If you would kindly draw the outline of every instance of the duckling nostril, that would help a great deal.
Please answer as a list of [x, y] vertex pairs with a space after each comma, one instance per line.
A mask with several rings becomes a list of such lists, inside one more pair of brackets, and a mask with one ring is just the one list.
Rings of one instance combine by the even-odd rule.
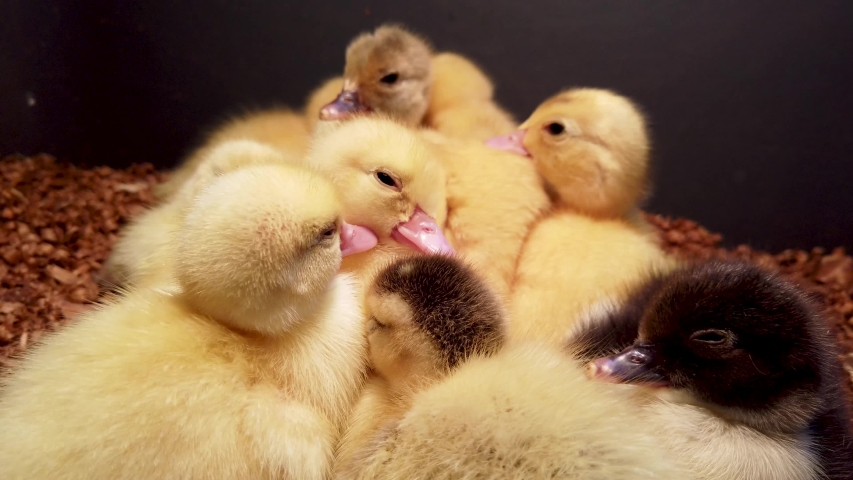
[[634, 351], [629, 354], [628, 359], [631, 363], [639, 365], [647, 363], [648, 359], [646, 355], [638, 351]]

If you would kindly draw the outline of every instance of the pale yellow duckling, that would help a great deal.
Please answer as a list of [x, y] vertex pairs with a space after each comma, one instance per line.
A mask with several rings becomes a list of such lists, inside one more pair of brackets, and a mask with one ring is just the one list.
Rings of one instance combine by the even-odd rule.
[[326, 479], [330, 473], [334, 446], [363, 381], [366, 353], [362, 315], [355, 289], [347, 277], [338, 275], [342, 252], [346, 248], [341, 211], [333, 186], [316, 174], [295, 167], [264, 165], [244, 168], [218, 178], [200, 193], [173, 240], [177, 246], [176, 272], [180, 288], [174, 295], [151, 289], [132, 289], [114, 302], [83, 316], [35, 348], [5, 381], [0, 398], [0, 479], [52, 479], [279, 478]]
[[434, 158], [427, 143], [406, 127], [392, 120], [373, 115], [341, 122], [328, 122], [316, 131], [310, 150], [304, 161], [305, 165], [325, 175], [337, 188], [344, 205], [344, 218], [350, 223], [368, 228], [377, 236], [379, 245], [367, 252], [347, 257], [342, 269], [347, 272], [357, 272], [364, 283], [369, 283], [369, 276], [390, 257], [417, 252], [431, 254], [451, 254], [455, 251], [443, 232], [447, 216], [446, 177], [440, 163]]
[[358, 469], [338, 475], [337, 479], [430, 479], [497, 478], [514, 480], [544, 478], [584, 480], [682, 480], [692, 478], [680, 470], [649, 420], [623, 407], [632, 397], [632, 391], [613, 385], [589, 381], [578, 364], [558, 348], [536, 344], [509, 345], [493, 356], [472, 357], [441, 382], [413, 395], [411, 406], [401, 419], [386, 425], [366, 448], [356, 454]]
[[553, 194], [556, 209], [536, 224], [526, 242], [519, 261], [510, 309], [510, 336], [514, 339], [536, 338], [556, 342], [560, 342], [574, 321], [601, 298], [617, 298], [642, 279], [651, 270], [672, 268], [676, 263], [662, 251], [648, 227], [638, 218], [636, 205], [648, 190], [649, 141], [643, 116], [630, 100], [609, 91], [597, 89], [576, 89], [561, 93], [544, 102], [522, 125], [518, 132], [486, 142], [491, 147], [515, 153], [533, 163]]

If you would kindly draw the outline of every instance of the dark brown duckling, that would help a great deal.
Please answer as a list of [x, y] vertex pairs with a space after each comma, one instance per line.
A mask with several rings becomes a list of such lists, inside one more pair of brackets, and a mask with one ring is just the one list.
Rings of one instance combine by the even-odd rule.
[[497, 297], [471, 268], [456, 258], [437, 255], [418, 255], [395, 261], [380, 271], [366, 294], [367, 329], [370, 361], [373, 371], [365, 390], [350, 419], [349, 426], [338, 449], [337, 478], [349, 478], [356, 475], [360, 458], [367, 454], [372, 441], [376, 439], [383, 426], [395, 421], [406, 411], [414, 394], [445, 377], [470, 358], [493, 355], [503, 346], [505, 335], [505, 313]]
[[[840, 386], [841, 368], [826, 323], [803, 291], [778, 276], [748, 263], [715, 261], [683, 269], [653, 279], [620, 309], [610, 314], [603, 321], [617, 331], [609, 336], [604, 328], [592, 328], [573, 338], [582, 341], [581, 357], [595, 350], [620, 348], [634, 330], [636, 337], [627, 348], [614, 355], [594, 360], [589, 365], [590, 374], [599, 380], [659, 387], [731, 425], [745, 426], [763, 435], [762, 442], [771, 438], [774, 450], [788, 450], [791, 457], [802, 455], [813, 468], [802, 470], [804, 462], [791, 460], [787, 467], [760, 451], [746, 455], [729, 445], [714, 445], [732, 432], [711, 439], [694, 434], [693, 442], [702, 442], [705, 452], [717, 450], [716, 463], [741, 463], [740, 470], [765, 478], [819, 478], [821, 473], [831, 480], [853, 479], [853, 437], [850, 430], [850, 414]], [[744, 429], [733, 431], [739, 441], [759, 451], [758, 444], [745, 439]], [[701, 478], [735, 478], [710, 473]], [[726, 467], [712, 467], [705, 471], [722, 470]]]

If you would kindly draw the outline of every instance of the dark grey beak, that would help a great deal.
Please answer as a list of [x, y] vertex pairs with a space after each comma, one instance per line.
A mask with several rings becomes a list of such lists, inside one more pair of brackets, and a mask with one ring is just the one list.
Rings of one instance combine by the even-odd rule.
[[588, 373], [591, 378], [614, 383], [627, 383], [655, 387], [664, 387], [669, 385], [667, 378], [656, 371], [656, 352], [652, 347], [635, 345], [614, 356], [600, 358], [589, 363], [588, 368]]
[[370, 109], [361, 102], [358, 92], [353, 90], [343, 90], [334, 101], [324, 106], [320, 111], [319, 118], [324, 121], [329, 120], [339, 120], [344, 119], [353, 114], [359, 112], [366, 112]]

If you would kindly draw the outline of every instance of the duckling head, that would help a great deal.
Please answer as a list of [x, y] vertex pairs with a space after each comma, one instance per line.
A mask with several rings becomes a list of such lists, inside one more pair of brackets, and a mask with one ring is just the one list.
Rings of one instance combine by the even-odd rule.
[[720, 415], [766, 430], [789, 430], [798, 428], [821, 407], [821, 388], [829, 382], [833, 354], [826, 333], [826, 327], [803, 294], [797, 288], [774, 275], [746, 263], [713, 262], [678, 272], [670, 276], [653, 297], [640, 322], [638, 340], [620, 354], [591, 361], [588, 369], [592, 377], [608, 381], [669, 388], [683, 394]]
[[503, 343], [505, 316], [500, 302], [473, 270], [458, 260], [450, 257], [420, 255], [395, 261], [383, 269], [376, 277], [366, 296], [366, 303], [369, 319], [367, 327], [371, 361], [375, 371], [393, 384], [414, 379], [435, 379], [447, 373], [473, 355], [489, 355], [496, 352]]
[[626, 98], [606, 90], [585, 88], [565, 91], [547, 100], [512, 134], [491, 139], [486, 142], [488, 146], [528, 157], [534, 162], [539, 173], [562, 203], [572, 208], [596, 217], [622, 217], [648, 193], [649, 141], [643, 116], [635, 105]]
[[273, 335], [285, 333], [303, 319], [311, 317], [314, 309], [326, 299], [332, 280], [338, 272], [343, 254], [354, 253], [377, 242], [368, 229], [343, 223], [341, 205], [333, 185], [318, 175], [305, 169], [287, 165], [258, 165], [242, 168], [216, 178], [198, 195], [177, 235], [176, 273], [182, 297], [195, 310], [238, 330]]
[[428, 107], [431, 78], [431, 50], [426, 41], [396, 25], [382, 25], [373, 32], [361, 34], [352, 41], [346, 51], [346, 60], [343, 89], [335, 100], [322, 108], [320, 112], [320, 120], [341, 120], [356, 113], [374, 111], [387, 114], [411, 126], [418, 125], [422, 120]]
[[433, 158], [427, 145], [413, 132], [393, 120], [379, 116], [369, 116], [338, 122], [329, 122], [315, 132], [311, 148], [306, 158], [306, 164], [326, 175], [337, 187], [344, 206], [344, 218], [350, 223], [367, 227], [375, 233], [382, 244], [394, 243], [403, 245], [424, 253], [454, 253], [442, 230], [447, 217], [446, 188], [446, 177], [441, 165]]

